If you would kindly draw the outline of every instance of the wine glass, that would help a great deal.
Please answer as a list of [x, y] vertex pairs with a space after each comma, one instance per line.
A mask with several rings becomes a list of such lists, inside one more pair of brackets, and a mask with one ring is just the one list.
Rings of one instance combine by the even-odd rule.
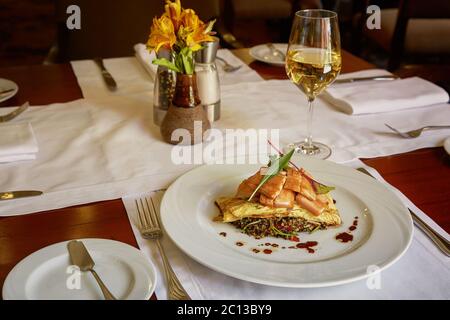
[[329, 85], [333, 82], [340, 72], [341, 66], [340, 36], [339, 31], [337, 14], [331, 11], [318, 9], [316, 10], [303, 10], [296, 12], [292, 27], [286, 59], [286, 72], [291, 81], [305, 94], [308, 101], [308, 111], [306, 128], [307, 130], [307, 136], [303, 142], [295, 143], [290, 144], [286, 149], [290, 149], [295, 148], [297, 152], [303, 155], [324, 159], [328, 158], [331, 154], [331, 149], [324, 144], [313, 141], [312, 134], [313, 103], [316, 97]]

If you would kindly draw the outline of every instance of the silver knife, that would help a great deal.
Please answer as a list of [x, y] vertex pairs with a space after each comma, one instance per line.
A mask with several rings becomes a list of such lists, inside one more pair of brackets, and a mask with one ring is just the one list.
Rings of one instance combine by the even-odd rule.
[[75, 240], [68, 242], [67, 247], [69, 252], [70, 258], [72, 264], [78, 266], [82, 272], [90, 271], [93, 275], [98, 284], [99, 285], [106, 300], [117, 300], [102, 281], [94, 269], [95, 264], [83, 242]]
[[340, 84], [341, 83], [349, 83], [361, 81], [389, 81], [399, 79], [399, 77], [395, 75], [386, 75], [384, 76], [379, 76], [361, 77], [353, 78], [341, 79], [337, 79], [334, 83]]
[[12, 200], [15, 199], [29, 197], [33, 197], [42, 195], [43, 193], [42, 191], [30, 190], [26, 190], [24, 191], [16, 191], [4, 192], [0, 192], [0, 201]]
[[[435, 244], [445, 255], [450, 256], [450, 245], [449, 241], [448, 241], [435, 231], [418, 216], [410, 209], [408, 208], [411, 215], [416, 226], [424, 232]], [[359, 171], [375, 179], [377, 179], [369, 173], [366, 169], [361, 167], [357, 169]]]
[[117, 89], [117, 85], [116, 82], [112, 76], [109, 72], [104, 65], [103, 60], [99, 58], [96, 58], [95, 61], [100, 68], [101, 70], [102, 76], [107, 86], [110, 91], [114, 91]]

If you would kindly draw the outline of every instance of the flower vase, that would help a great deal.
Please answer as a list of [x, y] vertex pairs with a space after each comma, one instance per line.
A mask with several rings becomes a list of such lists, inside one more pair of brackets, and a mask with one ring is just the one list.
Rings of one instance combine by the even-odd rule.
[[198, 92], [196, 74], [189, 75], [185, 74], [177, 73], [175, 89], [172, 102], [168, 109], [160, 128], [161, 134], [165, 142], [176, 145], [191, 145], [203, 142], [205, 138], [205, 132], [211, 128], [211, 126], [200, 100]]

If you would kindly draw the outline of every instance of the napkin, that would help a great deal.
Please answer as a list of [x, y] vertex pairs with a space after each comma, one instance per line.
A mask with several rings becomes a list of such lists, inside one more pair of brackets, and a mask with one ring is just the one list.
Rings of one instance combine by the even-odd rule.
[[38, 151], [38, 145], [32, 128], [30, 123], [22, 123], [18, 124], [0, 125], [0, 163], [4, 163], [11, 162], [36, 159], [36, 155]]
[[[345, 113], [354, 115], [365, 114], [370, 114], [396, 111], [421, 107], [442, 103], [447, 103], [449, 100], [449, 95], [445, 90], [434, 84], [428, 81], [418, 77], [413, 77], [389, 81], [363, 81], [350, 83], [334, 84], [328, 88], [322, 97], [327, 101]], [[346, 74], [345, 78], [352, 77], [364, 77], [380, 75], [380, 70], [368, 70], [361, 72]]]
[[137, 59], [149, 74], [152, 77], [153, 81], [157, 72], [157, 65], [155, 65], [151, 62], [156, 58], [156, 55], [154, 51], [150, 52], [144, 44], [138, 44], [134, 45], [135, 55]]

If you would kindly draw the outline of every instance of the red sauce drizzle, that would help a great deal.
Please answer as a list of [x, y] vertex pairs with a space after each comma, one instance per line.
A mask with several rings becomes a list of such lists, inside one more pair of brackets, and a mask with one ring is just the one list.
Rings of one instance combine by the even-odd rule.
[[311, 247], [314, 247], [318, 245], [318, 242], [314, 241], [307, 241], [309, 242], [302, 243], [298, 243], [296, 246], [296, 248], [301, 249], [305, 249], [309, 252], [307, 253], [314, 253], [315, 251], [316, 250]]
[[272, 252], [273, 251], [269, 249], [265, 249], [263, 252], [265, 253], [263, 254], [271, 254]]
[[225, 232], [220, 232], [219, 235], [225, 237], [227, 236], [227, 233]]
[[350, 226], [348, 230], [351, 232], [352, 231], [356, 230], [358, 225], [358, 217], [355, 217], [355, 220], [354, 220], [352, 225]]
[[255, 249], [255, 248], [251, 250], [255, 253], [259, 253], [261, 251], [259, 249]]
[[340, 241], [341, 242], [345, 243], [349, 242], [353, 240], [353, 235], [350, 234], [346, 232], [342, 232], [344, 233], [341, 233], [336, 236], [336, 240]]
[[240, 247], [241, 247], [245, 244], [241, 242], [240, 242], [236, 242], [236, 245]]

